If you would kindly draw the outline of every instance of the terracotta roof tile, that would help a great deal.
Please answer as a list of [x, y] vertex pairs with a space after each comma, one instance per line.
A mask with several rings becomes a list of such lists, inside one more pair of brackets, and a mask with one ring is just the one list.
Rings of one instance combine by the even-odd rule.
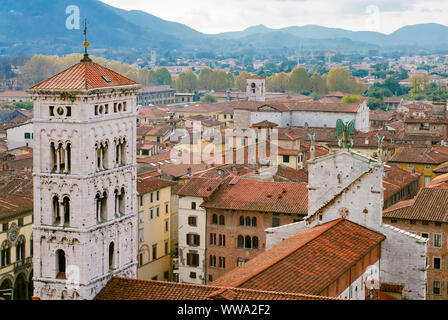
[[303, 215], [307, 215], [308, 205], [308, 193], [307, 184], [291, 182], [271, 182], [261, 181], [254, 179], [242, 178], [235, 185], [224, 184], [206, 201], [201, 206], [208, 208], [219, 208], [231, 210], [242, 210], [264, 212], [271, 212]]
[[236, 287], [259, 290], [272, 290], [278, 292], [291, 292], [318, 295], [351, 267], [355, 263], [360, 260], [385, 239], [385, 236], [345, 219], [340, 219], [309, 229], [301, 231], [254, 258], [242, 266], [234, 269], [215, 281], [212, 285]]
[[93, 62], [81, 62], [33, 86], [28, 90], [86, 90], [121, 86], [136, 85], [137, 83], [111, 70]]
[[432, 164], [438, 165], [448, 161], [448, 147], [433, 147], [430, 149], [426, 148], [414, 147], [401, 147], [392, 157], [389, 161], [392, 162], [415, 163]]
[[0, 193], [0, 219], [6, 218], [15, 214], [27, 212], [33, 210], [33, 199], [26, 197], [9, 194], [4, 193]]
[[220, 185], [222, 183], [222, 179], [216, 178], [212, 178], [192, 177], [189, 181], [184, 184], [181, 189], [178, 190], [177, 194], [181, 196], [209, 197]]
[[177, 184], [174, 182], [169, 180], [165, 180], [153, 177], [149, 177], [151, 178], [138, 178], [137, 181], [137, 193], [140, 195], [157, 190], [171, 186]]
[[[383, 217], [389, 218], [418, 220], [440, 222], [448, 222], [448, 189], [445, 179], [445, 183], [440, 183], [440, 181], [436, 181], [436, 183], [424, 188], [420, 191], [415, 199], [403, 201], [396, 204], [383, 211]], [[448, 176], [443, 178], [448, 179]]]
[[95, 298], [95, 300], [223, 300], [221, 299], [230, 300], [341, 300], [322, 296], [316, 296], [304, 294], [286, 293], [238, 288], [229, 288], [216, 286], [189, 284], [148, 280], [142, 280], [113, 277]]

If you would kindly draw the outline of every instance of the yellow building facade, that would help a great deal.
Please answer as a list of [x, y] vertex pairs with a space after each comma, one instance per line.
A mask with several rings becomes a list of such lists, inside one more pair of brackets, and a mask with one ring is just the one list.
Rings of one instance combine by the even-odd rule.
[[175, 183], [171, 181], [154, 178], [143, 179], [139, 178], [137, 184], [138, 195], [137, 197], [139, 213], [138, 248], [138, 279], [168, 281], [172, 281], [172, 255], [171, 232], [170, 228], [171, 222], [171, 187]]
[[30, 300], [33, 294], [33, 285], [32, 281], [33, 273], [33, 263], [32, 259], [33, 251], [33, 202], [31, 199], [7, 194], [0, 194], [0, 233], [0, 298], [8, 300]]

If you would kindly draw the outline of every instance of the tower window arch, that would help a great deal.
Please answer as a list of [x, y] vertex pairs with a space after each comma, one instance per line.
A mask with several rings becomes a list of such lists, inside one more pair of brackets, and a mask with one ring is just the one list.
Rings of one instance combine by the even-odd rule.
[[115, 259], [114, 255], [115, 251], [114, 246], [114, 242], [111, 242], [109, 245], [109, 270], [112, 271], [115, 267], [114, 259]]
[[60, 142], [56, 143], [51, 141], [50, 145], [51, 163], [52, 172], [58, 173], [62, 173], [66, 174], [71, 172], [71, 158], [72, 150], [70, 142], [63, 142], [65, 143]]
[[56, 253], [56, 268], [57, 274], [56, 278], [61, 279], [65, 279], [66, 277], [66, 257], [65, 253], [62, 249], [58, 249]]
[[59, 202], [59, 197], [57, 196], [53, 196], [52, 202], [53, 216], [53, 224], [57, 225], [60, 224], [61, 220], [61, 206]]

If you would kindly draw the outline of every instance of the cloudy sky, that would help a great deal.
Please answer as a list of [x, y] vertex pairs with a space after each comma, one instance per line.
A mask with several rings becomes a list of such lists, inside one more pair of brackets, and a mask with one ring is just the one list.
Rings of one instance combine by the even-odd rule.
[[230, 31], [239, 31], [251, 26], [262, 24], [272, 28], [280, 28], [295, 25], [300, 26], [310, 24], [342, 28], [356, 31], [363, 30], [377, 31], [388, 34], [405, 25], [432, 22], [448, 25], [448, 0], [379, 0], [375, 1], [361, 0], [161, 0], [100, 0], [110, 5], [129, 10], [133, 9], [145, 11], [163, 19], [182, 23], [204, 33], [216, 33]]

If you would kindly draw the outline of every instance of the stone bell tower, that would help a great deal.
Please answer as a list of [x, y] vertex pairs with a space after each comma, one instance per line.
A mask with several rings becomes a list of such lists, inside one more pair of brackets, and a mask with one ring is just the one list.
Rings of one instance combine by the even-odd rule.
[[266, 92], [265, 83], [266, 81], [264, 77], [256, 76], [250, 76], [247, 80], [246, 94], [247, 96], [249, 101], [265, 101], [265, 96]]
[[34, 158], [34, 295], [44, 299], [93, 299], [105, 285], [112, 276], [137, 277], [137, 253], [136, 162], [136, 95], [140, 85], [94, 62], [88, 57], [86, 41], [86, 52], [83, 59], [77, 64], [34, 86], [28, 90], [34, 102], [34, 135], [35, 139]]

